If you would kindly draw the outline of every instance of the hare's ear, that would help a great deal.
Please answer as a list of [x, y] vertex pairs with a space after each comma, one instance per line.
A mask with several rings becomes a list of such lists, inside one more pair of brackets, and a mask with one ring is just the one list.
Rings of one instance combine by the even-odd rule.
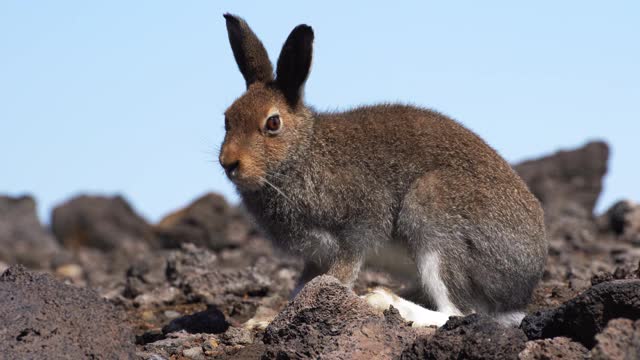
[[312, 28], [306, 25], [300, 25], [293, 29], [282, 48], [277, 64], [276, 77], [276, 83], [285, 96], [290, 105], [294, 107], [299, 103], [302, 97], [302, 92], [304, 84], [308, 76], [312, 60], [312, 50], [314, 35]]
[[261, 82], [266, 83], [273, 81], [273, 69], [267, 53], [262, 43], [244, 20], [236, 16], [229, 14], [224, 14], [229, 39], [235, 59], [248, 87], [255, 82]]

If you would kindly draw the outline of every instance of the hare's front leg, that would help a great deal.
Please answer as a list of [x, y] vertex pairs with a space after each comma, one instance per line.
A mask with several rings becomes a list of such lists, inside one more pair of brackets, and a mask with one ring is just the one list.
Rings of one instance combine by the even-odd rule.
[[324, 274], [332, 276], [338, 279], [344, 286], [352, 287], [358, 275], [362, 262], [362, 257], [342, 254], [331, 260], [307, 260], [296, 286], [292, 292], [290, 298], [293, 299], [307, 283], [316, 277]]
[[343, 284], [351, 288], [357, 277], [363, 261], [365, 249], [353, 249], [347, 237], [344, 237], [331, 231], [314, 228], [308, 231], [303, 238], [305, 261], [305, 266], [297, 284], [292, 293], [290, 298], [294, 298], [298, 293], [309, 281], [318, 276], [326, 274], [336, 278]]
[[332, 262], [327, 274], [336, 278], [345, 286], [352, 287], [357, 277], [363, 262], [363, 256], [346, 253], [341, 254]]

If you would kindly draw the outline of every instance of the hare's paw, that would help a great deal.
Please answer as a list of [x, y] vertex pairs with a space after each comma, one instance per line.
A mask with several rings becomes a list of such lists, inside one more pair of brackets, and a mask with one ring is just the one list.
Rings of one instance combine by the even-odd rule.
[[392, 305], [397, 308], [397, 299], [401, 299], [389, 290], [384, 288], [375, 288], [368, 293], [361, 296], [367, 303], [375, 309], [380, 311], [384, 311], [389, 309]]
[[384, 288], [377, 288], [360, 297], [365, 299], [369, 305], [378, 310], [382, 311], [387, 310], [391, 306], [397, 309], [401, 316], [407, 321], [411, 321], [414, 327], [441, 326], [445, 324], [449, 318], [448, 314], [443, 313], [426, 309], [412, 302], [402, 298], [394, 294], [389, 290]]
[[274, 310], [260, 306], [254, 316], [243, 324], [243, 327], [248, 330], [255, 331], [260, 331], [265, 330], [268, 325], [274, 320], [277, 314]]
[[412, 327], [425, 327], [434, 326], [439, 327], [444, 325], [449, 319], [449, 315], [443, 313], [422, 308], [418, 309], [421, 310], [414, 313], [414, 318], [410, 320], [413, 321]]
[[243, 327], [248, 330], [253, 331], [262, 331], [266, 329], [273, 319], [273, 317], [268, 319], [265, 318], [259, 319], [255, 318], [250, 319], [243, 324]]

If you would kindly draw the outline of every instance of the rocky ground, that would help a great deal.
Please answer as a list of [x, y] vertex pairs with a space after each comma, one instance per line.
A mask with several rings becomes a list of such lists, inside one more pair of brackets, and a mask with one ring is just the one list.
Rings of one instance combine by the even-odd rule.
[[[411, 280], [383, 252], [371, 258], [352, 292], [330, 277], [318, 277], [306, 286], [292, 302], [288, 299], [302, 265], [299, 260], [276, 252], [238, 208], [229, 205], [220, 195], [208, 194], [154, 224], [146, 223], [122, 197], [80, 196], [58, 206], [52, 214], [50, 229], [38, 223], [33, 198], [0, 197], [0, 359], [114, 358], [169, 359], [285, 359], [308, 358], [345, 359], [558, 359], [640, 359], [640, 207], [627, 200], [613, 205], [607, 213], [596, 216], [592, 213], [607, 169], [608, 145], [592, 142], [579, 149], [560, 153], [514, 166], [545, 206], [550, 244], [548, 266], [521, 328], [504, 328], [482, 314], [452, 319], [442, 328], [413, 328], [392, 308], [380, 314], [357, 296], [373, 286], [383, 285], [401, 294], [411, 295]], [[277, 317], [265, 330], [246, 328], [247, 320]]]

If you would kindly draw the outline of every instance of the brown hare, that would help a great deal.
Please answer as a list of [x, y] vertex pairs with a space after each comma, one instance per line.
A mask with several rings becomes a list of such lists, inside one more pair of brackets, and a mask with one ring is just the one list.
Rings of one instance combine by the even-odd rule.
[[402, 315], [416, 325], [443, 325], [450, 316], [476, 312], [489, 314], [505, 323], [518, 324], [545, 267], [547, 248], [542, 207], [510, 165], [479, 137], [455, 121], [437, 112], [412, 106], [391, 104], [359, 107], [345, 112], [321, 113], [307, 107], [303, 101], [303, 89], [310, 70], [314, 35], [312, 28], [306, 25], [296, 26], [283, 44], [275, 74], [265, 48], [243, 19], [226, 13], [226, 24], [233, 53], [248, 90], [225, 111], [226, 134], [219, 158], [230, 180], [235, 184], [245, 206], [270, 238], [281, 247], [300, 254], [306, 262], [297, 290], [309, 280], [320, 274], [332, 275], [349, 287], [355, 281], [366, 253], [392, 241], [406, 246], [415, 261], [421, 289], [438, 311], [428, 310], [381, 289], [375, 290], [364, 297], [373, 305], [380, 308], [397, 307]]

